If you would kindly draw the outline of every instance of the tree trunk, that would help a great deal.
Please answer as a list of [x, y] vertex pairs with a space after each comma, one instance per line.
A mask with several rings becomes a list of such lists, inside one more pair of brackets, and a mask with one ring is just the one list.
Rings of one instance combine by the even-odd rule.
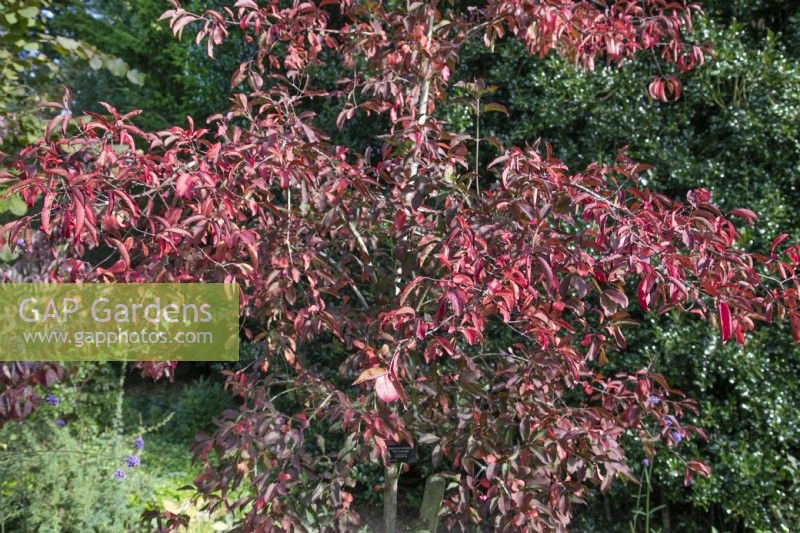
[[422, 504], [420, 510], [420, 518], [426, 528], [428, 533], [436, 533], [438, 528], [439, 519], [438, 515], [441, 508], [446, 486], [446, 481], [444, 477], [435, 473], [427, 479], [424, 492]]

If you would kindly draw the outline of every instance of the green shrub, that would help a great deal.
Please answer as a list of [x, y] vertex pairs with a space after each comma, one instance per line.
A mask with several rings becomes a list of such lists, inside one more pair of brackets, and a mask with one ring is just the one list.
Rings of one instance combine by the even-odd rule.
[[[154, 479], [145, 466], [149, 459], [143, 452], [144, 439], [137, 439], [159, 428], [125, 425], [123, 419], [125, 367], [114, 377], [113, 367], [98, 365], [78, 365], [71, 381], [48, 390], [44, 405], [23, 423], [8, 423], [0, 429], [0, 531], [91, 531], [110, 532], [136, 529], [144, 509], [152, 503]], [[102, 403], [87, 401], [85, 406], [78, 402], [93, 388], [97, 393], [95, 400], [102, 399]], [[96, 374], [90, 387], [85, 379], [87, 372]]]
[[214, 428], [213, 419], [221, 414], [224, 410], [232, 405], [232, 396], [224, 390], [221, 382], [202, 376], [183, 389], [174, 408], [175, 415], [167, 431], [174, 441], [191, 444], [198, 432], [210, 431]]
[[[145, 511], [162, 512], [164, 504], [187, 506], [192, 515], [192, 530], [224, 526], [223, 516], [207, 516], [189, 504], [190, 491], [184, 490], [199, 472], [191, 463], [190, 448], [196, 433], [213, 429], [213, 419], [232, 404], [232, 398], [218, 382], [204, 376], [182, 387], [179, 383], [134, 383], [126, 386], [127, 369], [125, 365], [102, 363], [82, 363], [71, 366], [71, 379], [40, 392], [41, 396], [51, 394], [59, 399], [57, 405], [43, 405], [23, 423], [8, 423], [0, 429], [0, 531], [88, 531], [109, 532], [151, 529], [155, 524], [141, 522]], [[126, 460], [131, 454], [140, 457], [141, 466], [129, 467]], [[144, 447], [138, 451], [134, 445], [136, 437], [143, 437]], [[114, 476], [118, 469], [126, 475], [121, 480]]]
[[[57, 427], [53, 421], [38, 420], [19, 424], [8, 424], [0, 433], [0, 510], [0, 522], [7, 531], [123, 531], [134, 527], [138, 521], [141, 510], [130, 504], [136, 495], [147, 490], [145, 475], [135, 469], [124, 469], [125, 458], [132, 450], [132, 440], [120, 435], [109, 433], [90, 438], [81, 438], [68, 427]], [[124, 479], [115, 479], [115, 472], [119, 467], [126, 475]]]

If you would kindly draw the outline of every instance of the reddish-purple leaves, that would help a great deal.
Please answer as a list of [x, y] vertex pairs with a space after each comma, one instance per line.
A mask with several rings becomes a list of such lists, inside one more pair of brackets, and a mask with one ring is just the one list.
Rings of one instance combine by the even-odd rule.
[[622, 309], [627, 308], [628, 304], [628, 299], [626, 295], [622, 291], [617, 289], [612, 288], [604, 291], [602, 294], [604, 296]]
[[790, 235], [785, 233], [780, 235], [774, 239], [771, 245], [771, 253], [774, 257], [776, 251], [782, 242], [783, 242], [790, 237]]
[[41, 225], [42, 231], [49, 236], [51, 231], [50, 224], [50, 220], [51, 212], [53, 204], [55, 197], [55, 193], [49, 189], [45, 194], [41, 214]]
[[725, 343], [730, 339], [732, 332], [732, 322], [730, 309], [728, 304], [724, 302], [720, 302], [718, 305], [718, 313], [722, 342]]
[[452, 307], [453, 311], [456, 316], [460, 316], [463, 310], [465, 301], [465, 292], [457, 289], [455, 290], [448, 290], [445, 294], [445, 296], [450, 303]]
[[680, 99], [682, 90], [681, 82], [674, 76], [662, 77], [658, 76], [653, 78], [648, 88], [649, 94], [652, 99], [666, 103], [674, 102]]
[[380, 400], [387, 403], [391, 403], [399, 400], [402, 396], [402, 388], [396, 380], [391, 378], [387, 373], [378, 377], [375, 381], [375, 392]]
[[711, 476], [711, 468], [703, 462], [696, 460], [690, 460], [685, 464], [684, 471], [684, 485], [687, 486], [691, 485], [693, 478], [692, 473], [698, 473], [706, 477]]
[[115, 246], [119, 253], [122, 261], [126, 270], [131, 267], [131, 263], [130, 258], [127, 247], [124, 243], [117, 239], [109, 238], [109, 241]]
[[752, 224], [758, 220], [758, 215], [751, 210], [742, 208], [736, 208], [738, 209], [733, 209], [730, 213], [731, 216], [733, 216], [744, 219], [748, 224]]
[[0, 364], [0, 427], [9, 420], [20, 420], [28, 416], [39, 402], [39, 397], [33, 387], [38, 386], [48, 387], [66, 376], [65, 369], [58, 364], [52, 363], [9, 362]]
[[[130, 125], [130, 117], [110, 107], [74, 125], [78, 134], [66, 140], [43, 139], [25, 150], [2, 178], [32, 206], [43, 199], [43, 212], [8, 223], [7, 241], [38, 232], [68, 249], [68, 273], [53, 274], [53, 281], [226, 281], [239, 285], [244, 336], [264, 347], [256, 367], [226, 373], [226, 385], [248, 407], [225, 414], [215, 435], [197, 444], [196, 456], [206, 467], [196, 483], [210, 504], [243, 511], [243, 529], [303, 528], [295, 519], [307, 502], [292, 497], [303, 488], [319, 508], [333, 509], [338, 531], [356, 523], [341, 494], [349, 464], [386, 459], [388, 443], [414, 441], [410, 429], [436, 435], [432, 461], [468, 473], [444, 502], [454, 529], [463, 518], [496, 513], [501, 528], [519, 530], [567, 527], [575, 494], [592, 485], [607, 489], [617, 476], [630, 477], [621, 442], [622, 433], [654, 421], [678, 430], [689, 400], [677, 399], [661, 376], [639, 373], [604, 376], [598, 371], [632, 326], [627, 289], [635, 284], [639, 308], [663, 313], [684, 309], [709, 320], [715, 301], [723, 340], [743, 341], [758, 319], [787, 316], [799, 343], [798, 245], [777, 249], [789, 236], [778, 237], [768, 258], [740, 250], [734, 225], [712, 204], [709, 190], [693, 189], [683, 203], [632, 185], [645, 167], [620, 154], [616, 162], [572, 172], [544, 145], [505, 149], [481, 174], [481, 193], [460, 189], [458, 171], [471, 167], [473, 143], [438, 120], [435, 105], [451, 95], [448, 80], [464, 37], [479, 23], [488, 45], [507, 33], [521, 39], [531, 54], [561, 53], [589, 70], [600, 60], [617, 65], [646, 49], [682, 73], [703, 63], [704, 50], [683, 40], [696, 5], [649, 0], [607, 2], [490, 0], [467, 17], [424, 3], [385, 5], [367, 13], [359, 3], [336, 2], [337, 17], [322, 4], [237, 1], [233, 6], [193, 15], [175, 2], [165, 16], [178, 36], [193, 21], [210, 54], [237, 26], [256, 53], [232, 74], [232, 109], [210, 118], [208, 130], [189, 125], [147, 134]], [[363, 155], [334, 143], [316, 126], [309, 101], [345, 96], [336, 126], [344, 129], [355, 114], [389, 116], [382, 148]], [[333, 463], [303, 446], [313, 419], [350, 436]], [[344, 68], [335, 86], [313, 90], [298, 82], [325, 52], [338, 56]], [[649, 85], [652, 98], [664, 102], [680, 98], [680, 82], [668, 71]], [[87, 252], [100, 243], [113, 247], [115, 263], [92, 263]], [[174, 364], [142, 364], [148, 376], [171, 376]], [[291, 396], [292, 411], [284, 414], [270, 398], [278, 389]], [[761, 286], [762, 270], [781, 282], [785, 289], [768, 291]], [[573, 406], [563, 401], [578, 386], [586, 396]], [[729, 214], [752, 223], [756, 215], [742, 208]], [[513, 450], [505, 431], [515, 431]], [[225, 498], [235, 486], [238, 500]], [[700, 463], [686, 471], [703, 473]]]
[[548, 291], [552, 291], [558, 286], [556, 280], [555, 276], [551, 267], [547, 260], [546, 260], [541, 256], [537, 256], [538, 262], [544, 274], [544, 278], [547, 282], [545, 285]]
[[641, 278], [637, 287], [637, 298], [640, 306], [643, 311], [647, 311], [650, 309], [651, 297], [652, 299], [653, 278], [649, 276], [645, 276]]
[[376, 367], [372, 367], [363, 371], [359, 376], [353, 383], [353, 385], [357, 385], [364, 382], [374, 380], [386, 374], [387, 372], [386, 368]]
[[800, 343], [800, 316], [796, 310], [789, 312], [789, 317], [791, 330], [793, 337], [795, 343]]

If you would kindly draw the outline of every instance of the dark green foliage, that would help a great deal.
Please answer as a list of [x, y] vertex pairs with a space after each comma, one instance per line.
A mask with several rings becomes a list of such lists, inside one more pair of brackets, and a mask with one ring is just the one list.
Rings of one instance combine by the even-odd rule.
[[[782, 39], [772, 33], [750, 46], [748, 32], [739, 24], [724, 28], [710, 23], [697, 28], [715, 44], [716, 59], [686, 79], [684, 98], [678, 105], [664, 105], [650, 101], [643, 82], [655, 69], [646, 63], [631, 64], [620, 70], [605, 69], [594, 73], [579, 73], [559, 59], [532, 60], [515, 44], [505, 43], [501, 55], [505, 60], [486, 67], [485, 80], [500, 87], [494, 99], [507, 105], [512, 120], [496, 114], [484, 116], [484, 130], [516, 145], [542, 138], [552, 143], [558, 156], [576, 169], [594, 160], [610, 160], [622, 146], [629, 146], [631, 157], [654, 165], [649, 185], [681, 197], [691, 187], [710, 186], [722, 207], [740, 206], [744, 201], [763, 217], [758, 227], [770, 236], [779, 228], [790, 228], [796, 221], [789, 206], [800, 203], [794, 184], [799, 168], [800, 77], [797, 63], [785, 49]], [[468, 63], [475, 75], [484, 67], [478, 53]]]
[[[6, 151], [15, 152], [38, 137], [43, 126], [42, 119], [49, 115], [38, 107], [44, 103], [60, 98], [63, 91], [61, 84], [68, 83], [74, 72], [90, 68], [104, 74], [108, 80], [127, 89], [134, 86], [142, 86], [142, 73], [131, 67], [122, 59], [104, 52], [96, 46], [98, 39], [86, 40], [76, 36], [68, 24], [65, 33], [59, 33], [60, 28], [53, 23], [53, 15], [68, 4], [49, 0], [2, 0], [0, 14], [0, 145]], [[80, 7], [84, 3], [74, 2], [75, 7]], [[88, 10], [78, 9], [82, 13], [87, 14]]]
[[[49, 25], [63, 34], [92, 43], [105, 52], [120, 58], [144, 75], [144, 84], [140, 87], [129, 83], [126, 79], [115, 77], [106, 71], [89, 68], [83, 63], [71, 62], [66, 67], [70, 72], [66, 83], [75, 92], [75, 110], [98, 110], [97, 101], [105, 101], [122, 110], [142, 109], [146, 111], [138, 118], [138, 124], [145, 129], [160, 129], [176, 125], [186, 125], [186, 115], [193, 116], [199, 125], [212, 113], [223, 111], [227, 108], [230, 77], [247, 50], [244, 43], [230, 40], [218, 52], [218, 59], [212, 62], [207, 58], [205, 48], [196, 45], [187, 37], [180, 41], [175, 39], [167, 24], [156, 20], [170, 5], [161, 0], [127, 0], [123, 1], [91, 0], [86, 2], [71, 0], [53, 6], [54, 17]], [[208, 2], [182, 2], [186, 10], [208, 8]]]
[[224, 390], [220, 380], [215, 376], [213, 377], [202, 377], [186, 386], [182, 391], [174, 408], [175, 415], [173, 421], [168, 427], [168, 432], [177, 440], [191, 444], [196, 433], [201, 432], [208, 432], [213, 430], [214, 426], [212, 421], [233, 404], [233, 397]]
[[[229, 106], [229, 89], [231, 77], [241, 61], [253, 53], [253, 47], [242, 41], [231, 39], [215, 50], [215, 60], [209, 60], [205, 46], [197, 46], [188, 36], [176, 41], [166, 22], [156, 22], [169, 5], [163, 0], [86, 1], [69, 0], [53, 5], [54, 16], [47, 26], [65, 35], [91, 43], [107, 54], [121, 59], [144, 76], [143, 86], [138, 86], [103, 69], [87, 68], [86, 63], [77, 60], [67, 61], [63, 68], [65, 73], [63, 82], [75, 93], [75, 112], [86, 110], [103, 112], [96, 102], [105, 101], [121, 110], [143, 109], [143, 113], [135, 120], [142, 128], [153, 130], [186, 124], [186, 116], [192, 116], [198, 125], [204, 125], [204, 119], [212, 114], [225, 111]], [[371, 134], [381, 131], [381, 119], [358, 112], [354, 118], [360, 125], [358, 138], [336, 139], [341, 143], [356, 147], [362, 151], [372, 144], [375, 152], [381, 147]], [[319, 99], [310, 106], [319, 114], [319, 122], [325, 131], [334, 132], [336, 119], [344, 100]], [[320, 87], [330, 87], [340, 74], [340, 66], [333, 61], [327, 61], [316, 69], [312, 83]], [[227, 3], [194, 0], [182, 2], [184, 9], [197, 12]], [[265, 75], [265, 88], [273, 81]]]
[[235, 407], [234, 398], [225, 390], [217, 374], [206, 375], [204, 374], [190, 381], [157, 384], [142, 382], [129, 389], [129, 399], [126, 411], [126, 420], [130, 423], [136, 423], [139, 416], [145, 424], [154, 424], [168, 416], [173, 415], [156, 437], [182, 448], [183, 453], [188, 454], [194, 442], [195, 435], [200, 432], [208, 432], [214, 429], [213, 419], [219, 417], [225, 409]]

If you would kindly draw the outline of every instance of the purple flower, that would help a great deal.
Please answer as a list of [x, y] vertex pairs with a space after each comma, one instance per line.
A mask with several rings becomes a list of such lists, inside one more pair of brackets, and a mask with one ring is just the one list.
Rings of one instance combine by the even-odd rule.
[[641, 464], [645, 466], [646, 467], [650, 465], [650, 462], [648, 458], [644, 458], [643, 460], [642, 458]]
[[126, 458], [126, 463], [129, 468], [134, 468], [140, 465], [140, 457], [135, 455], [131, 455]]
[[134, 448], [138, 450], [141, 450], [144, 446], [144, 441], [142, 437], [137, 437], [134, 442]]
[[122, 470], [121, 469], [117, 469], [114, 474], [114, 478], [116, 479], [120, 479], [120, 480], [126, 477], [126, 473]]
[[59, 399], [55, 396], [51, 394], [47, 394], [46, 398], [45, 396], [45, 401], [50, 405], [54, 407], [58, 406], [59, 404]]
[[57, 418], [55, 421], [55, 424], [59, 427], [63, 427], [66, 425], [66, 421], [65, 420], [61, 418]]
[[667, 427], [671, 427], [677, 423], [677, 422], [673, 416], [669, 415], [668, 415], [664, 417]]
[[17, 246], [21, 247], [25, 247], [26, 243], [24, 239], [20, 238], [16, 241]]
[[672, 431], [671, 436], [672, 440], [677, 444], [683, 440], [683, 436], [677, 431]]
[[660, 404], [662, 400], [658, 397], [654, 395], [650, 395], [648, 399], [648, 405], [651, 406], [656, 406]]

